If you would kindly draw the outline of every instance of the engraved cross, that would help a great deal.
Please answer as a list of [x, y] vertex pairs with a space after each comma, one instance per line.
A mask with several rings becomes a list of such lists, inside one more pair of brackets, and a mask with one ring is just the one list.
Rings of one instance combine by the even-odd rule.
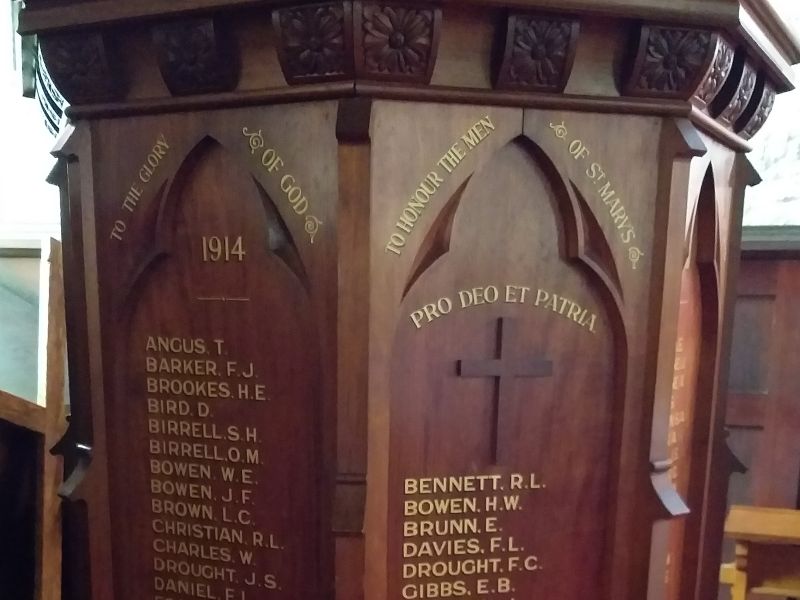
[[551, 361], [542, 359], [509, 359], [508, 354], [514, 350], [517, 334], [513, 319], [499, 318], [496, 325], [496, 341], [495, 358], [482, 360], [457, 360], [457, 372], [460, 377], [471, 378], [486, 378], [491, 377], [495, 379], [495, 388], [492, 407], [492, 434], [491, 442], [492, 454], [491, 458], [492, 464], [498, 464], [500, 448], [500, 439], [510, 433], [513, 419], [513, 412], [502, 409], [512, 396], [514, 379], [519, 378], [536, 378], [552, 376], [553, 366]]

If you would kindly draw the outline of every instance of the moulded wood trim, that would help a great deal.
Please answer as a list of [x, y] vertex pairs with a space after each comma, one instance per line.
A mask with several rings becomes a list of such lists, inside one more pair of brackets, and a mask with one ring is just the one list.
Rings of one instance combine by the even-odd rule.
[[64, 6], [37, 9], [29, 8], [22, 11], [20, 15], [18, 31], [21, 35], [74, 28], [93, 25], [110, 25], [126, 21], [185, 14], [227, 8], [243, 7], [259, 4], [279, 4], [279, 0], [171, 0], [167, 3], [150, 0], [129, 0], [123, 3], [111, 0], [92, 0]]
[[45, 433], [47, 425], [47, 416], [45, 407], [19, 397], [7, 392], [0, 390], [0, 420], [6, 421], [12, 424], [37, 433]]
[[[195, 12], [259, 5], [270, 6], [310, 3], [317, 0], [288, 2], [284, 0], [171, 0], [167, 3], [154, 0], [129, 0], [122, 2], [111, 0], [91, 0], [64, 6], [37, 9], [29, 8], [22, 11], [18, 30], [20, 34], [28, 34], [93, 25], [114, 24], [119, 22]], [[613, 16], [637, 16], [649, 19], [734, 27], [738, 24], [739, 0], [708, 0], [704, 2], [692, 2], [688, 0], [578, 0], [440, 0], [441, 5], [472, 5], [492, 7], [531, 8]]]
[[742, 254], [747, 258], [762, 258], [766, 259], [789, 258], [800, 259], [800, 226], [752, 226], [743, 228]]
[[700, 129], [732, 149], [741, 152], [749, 152], [752, 148], [749, 143], [688, 102], [671, 100], [643, 99], [624, 97], [602, 97], [487, 90], [438, 86], [409, 86], [397, 84], [356, 81], [341, 81], [295, 87], [285, 87], [249, 92], [232, 92], [183, 97], [75, 106], [67, 109], [67, 116], [73, 120], [122, 117], [134, 115], [154, 114], [327, 99], [336, 99], [353, 96], [426, 102], [439, 102], [563, 110], [612, 114], [630, 114], [688, 118]]
[[749, 50], [763, 62], [763, 66], [769, 73], [779, 93], [789, 91], [795, 88], [794, 77], [791, 68], [791, 62], [798, 62], [788, 60], [775, 43], [772, 29], [764, 29], [761, 23], [757, 21], [756, 16], [745, 6], [741, 6], [739, 16], [739, 22], [736, 29], [737, 33], [746, 43]]
[[355, 95], [353, 80], [320, 84], [311, 84], [298, 87], [281, 87], [249, 92], [230, 92], [181, 97], [172, 97], [69, 107], [65, 112], [71, 120], [81, 120], [91, 118], [101, 118], [124, 117], [133, 115], [156, 114], [238, 107], [328, 99], [336, 99]]
[[773, 0], [742, 0], [742, 4], [751, 11], [753, 15], [762, 28], [766, 30], [783, 55], [790, 64], [800, 63], [800, 33], [783, 19], [775, 5]]

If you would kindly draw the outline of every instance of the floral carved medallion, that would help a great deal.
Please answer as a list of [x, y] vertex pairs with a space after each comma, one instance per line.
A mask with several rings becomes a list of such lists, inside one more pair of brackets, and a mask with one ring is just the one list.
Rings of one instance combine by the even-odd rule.
[[395, 4], [356, 2], [355, 6], [356, 40], [356, 66], [359, 75], [401, 81], [430, 82], [437, 51], [441, 15], [439, 9]]
[[703, 29], [653, 26], [643, 26], [641, 35], [639, 51], [625, 87], [626, 94], [634, 95], [688, 99], [695, 94], [715, 57], [717, 48], [716, 42], [718, 34]]
[[348, 3], [339, 2], [281, 9], [273, 12], [273, 23], [280, 40], [279, 51], [282, 68], [288, 83], [302, 83], [311, 81], [332, 80], [353, 75], [350, 24], [350, 12]]
[[496, 87], [503, 89], [524, 89], [528, 90], [558, 92], [563, 91], [571, 72], [579, 30], [579, 21], [569, 19], [557, 19], [535, 15], [521, 14], [511, 14], [508, 19], [504, 55], [496, 81]]

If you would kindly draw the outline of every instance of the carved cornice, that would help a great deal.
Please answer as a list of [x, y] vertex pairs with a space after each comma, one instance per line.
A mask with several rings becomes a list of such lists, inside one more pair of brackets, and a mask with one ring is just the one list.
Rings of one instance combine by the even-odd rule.
[[[639, 114], [684, 115], [729, 145], [747, 147], [736, 132], [757, 129], [764, 89], [775, 91], [782, 88], [760, 56], [751, 54], [747, 44], [720, 28], [607, 19], [601, 27], [575, 13], [537, 12], [515, 8], [504, 11], [471, 8], [428, 0], [354, 0], [281, 3], [272, 9], [263, 2], [227, 13], [153, 20], [133, 29], [118, 24], [98, 31], [42, 35], [42, 54], [55, 82], [73, 106], [67, 115], [116, 114], [243, 105], [358, 95], [372, 97], [451, 102], [481, 98], [481, 102], [518, 106], [583, 106], [585, 110], [626, 111], [634, 104]], [[120, 48], [120, 61], [108, 53], [107, 39]], [[638, 44], [627, 44], [625, 33], [636, 27]], [[119, 82], [131, 79], [125, 95]], [[140, 32], [150, 30], [150, 46]]]
[[502, 59], [495, 80], [497, 89], [513, 89], [534, 91], [561, 92], [565, 88], [572, 70], [580, 27], [579, 20], [572, 18], [559, 18], [551, 16], [513, 12], [507, 18]]
[[161, 75], [173, 96], [228, 91], [234, 89], [238, 80], [238, 61], [232, 44], [227, 41], [219, 26], [214, 19], [206, 17], [175, 20], [154, 25], [151, 32]]
[[105, 38], [99, 33], [61, 33], [45, 35], [40, 38], [41, 55], [46, 64], [50, 76], [60, 92], [69, 103], [74, 104], [106, 102], [116, 100], [122, 97], [122, 87], [117, 66], [112, 64]]

